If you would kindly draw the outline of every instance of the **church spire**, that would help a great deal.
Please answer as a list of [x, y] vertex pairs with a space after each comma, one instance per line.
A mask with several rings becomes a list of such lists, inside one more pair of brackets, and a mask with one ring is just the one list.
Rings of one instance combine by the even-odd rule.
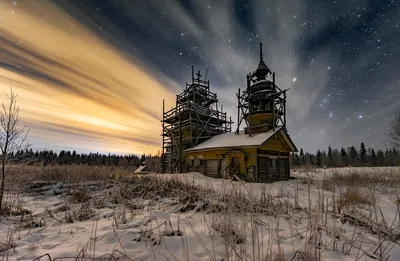
[[257, 80], [257, 81], [262, 80], [264, 80], [268, 75], [271, 71], [268, 66], [267, 66], [263, 60], [263, 54], [262, 47], [262, 43], [260, 43], [260, 61], [258, 67], [254, 73], [253, 75], [256, 76]]

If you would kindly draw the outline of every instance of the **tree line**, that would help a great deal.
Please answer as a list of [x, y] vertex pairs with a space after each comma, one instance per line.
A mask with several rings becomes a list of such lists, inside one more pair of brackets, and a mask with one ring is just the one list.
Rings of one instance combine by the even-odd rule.
[[117, 166], [127, 168], [136, 168], [142, 164], [153, 165], [152, 167], [156, 168], [157, 159], [159, 159], [159, 155], [152, 156], [144, 154], [140, 156], [132, 154], [130, 155], [124, 155], [92, 153], [87, 154], [68, 151], [63, 150], [58, 153], [51, 150], [38, 150], [34, 151], [31, 149], [27, 149], [23, 150], [17, 150], [17, 151], [8, 153], [8, 162], [11, 162], [15, 164], [20, 164], [24, 163], [30, 165], [61, 165], [78, 164], [93, 166]]
[[304, 153], [302, 148], [299, 153], [293, 153], [291, 159], [291, 165], [295, 167], [303, 167], [307, 166], [314, 167], [324, 167], [322, 166], [331, 167], [364, 167], [387, 166], [400, 166], [400, 154], [397, 149], [377, 150], [376, 152], [374, 148], [366, 148], [364, 143], [362, 142], [359, 148], [352, 146], [346, 149], [342, 147], [341, 149], [333, 149], [329, 146], [327, 151], [323, 150], [324, 151], [318, 150], [315, 154], [309, 153]]

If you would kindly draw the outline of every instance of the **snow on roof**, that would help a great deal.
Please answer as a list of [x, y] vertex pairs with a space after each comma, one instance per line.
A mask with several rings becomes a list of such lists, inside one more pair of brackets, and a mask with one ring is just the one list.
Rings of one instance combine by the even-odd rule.
[[134, 172], [135, 173], [139, 173], [146, 170], [147, 169], [147, 165], [141, 165], [141, 166], [137, 168]]
[[260, 80], [253, 83], [253, 85], [264, 83], [271, 83], [273, 82], [269, 79], [262, 79], [264, 80]]
[[240, 131], [238, 135], [233, 132], [222, 134], [215, 136], [208, 140], [192, 148], [185, 150], [188, 151], [193, 151], [207, 149], [219, 148], [240, 147], [249, 147], [258, 146], [262, 145], [262, 144], [276, 133], [282, 129], [279, 127], [274, 131], [266, 132], [249, 135], [244, 133], [244, 131]]

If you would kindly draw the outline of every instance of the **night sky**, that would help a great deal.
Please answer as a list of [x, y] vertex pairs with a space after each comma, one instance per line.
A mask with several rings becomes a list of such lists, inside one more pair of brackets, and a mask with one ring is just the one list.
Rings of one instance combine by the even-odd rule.
[[156, 153], [161, 147], [162, 98], [166, 98], [169, 109], [173, 104], [174, 98], [185, 86], [185, 82], [190, 81], [192, 64], [205, 75], [207, 66], [212, 91], [216, 92], [229, 115], [235, 120], [237, 115], [235, 94], [238, 88], [245, 88], [245, 76], [256, 69], [259, 59], [259, 42], [263, 43], [265, 63], [275, 72], [277, 85], [281, 88], [288, 89], [288, 130], [297, 147], [313, 153], [318, 149], [327, 149], [328, 145], [335, 147], [358, 146], [363, 140], [368, 147], [387, 148], [386, 131], [395, 111], [400, 108], [400, 2], [384, 0], [356, 1], [306, 1], [176, 0], [94, 0], [88, 1], [0, 0], [0, 90], [2, 95], [12, 86], [20, 95], [19, 101], [24, 121], [32, 129], [31, 140], [36, 148], [71, 148], [80, 151], [95, 151], [125, 153]]

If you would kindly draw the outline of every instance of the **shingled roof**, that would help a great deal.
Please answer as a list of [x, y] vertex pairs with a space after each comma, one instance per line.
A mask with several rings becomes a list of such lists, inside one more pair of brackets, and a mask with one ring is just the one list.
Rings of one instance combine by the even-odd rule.
[[242, 131], [238, 135], [232, 132], [219, 135], [215, 136], [208, 140], [192, 148], [185, 150], [187, 152], [212, 149], [223, 148], [246, 147], [257, 147], [261, 146], [266, 142], [272, 137], [279, 132], [283, 133], [283, 135], [294, 152], [298, 150], [297, 149], [287, 133], [282, 127], [277, 127], [274, 132], [273, 130], [266, 132], [254, 134], [250, 136]]

